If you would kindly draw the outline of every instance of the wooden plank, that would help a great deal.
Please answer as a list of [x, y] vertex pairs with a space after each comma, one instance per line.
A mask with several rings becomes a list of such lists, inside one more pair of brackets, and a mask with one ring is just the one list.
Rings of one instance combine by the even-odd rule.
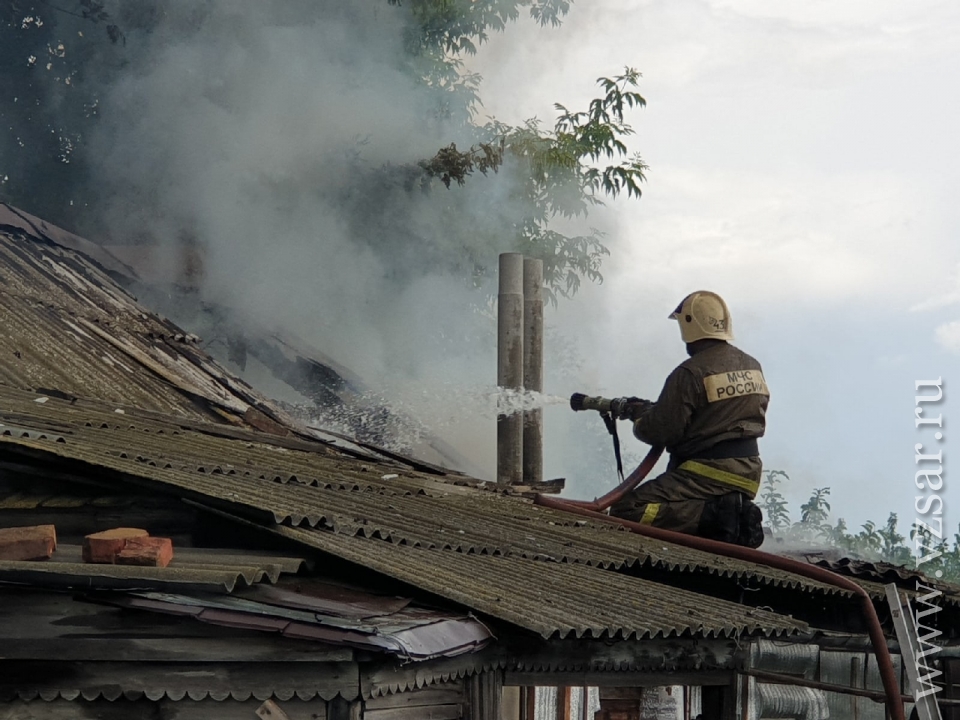
[[571, 720], [571, 687], [568, 686], [564, 687], [558, 688], [557, 697], [557, 720]]
[[470, 720], [502, 720], [502, 699], [503, 673], [498, 670], [490, 670], [469, 677], [468, 694], [468, 702], [469, 712], [466, 713]]
[[365, 710], [363, 716], [364, 720], [457, 720], [463, 716], [462, 704], [449, 704], [447, 705], [421, 706], [397, 708], [387, 708], [376, 710]]
[[600, 688], [600, 698], [603, 700], [611, 699], [612, 700], [633, 700], [642, 701], [644, 696], [643, 687], [611, 686]]
[[527, 686], [522, 688], [522, 711], [521, 720], [536, 720], [536, 686]]
[[391, 708], [454, 704], [460, 704], [465, 701], [466, 695], [462, 680], [454, 683], [446, 683], [422, 689], [396, 693], [368, 699], [364, 702], [365, 711], [377, 710]]

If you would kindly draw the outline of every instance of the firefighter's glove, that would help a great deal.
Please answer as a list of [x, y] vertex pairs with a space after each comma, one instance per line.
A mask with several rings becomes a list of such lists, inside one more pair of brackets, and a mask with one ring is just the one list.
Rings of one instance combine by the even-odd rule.
[[624, 398], [619, 398], [611, 402], [611, 411], [615, 418], [633, 421], [637, 420], [647, 409], [653, 405], [652, 401], [642, 399], [635, 397], [628, 397]]

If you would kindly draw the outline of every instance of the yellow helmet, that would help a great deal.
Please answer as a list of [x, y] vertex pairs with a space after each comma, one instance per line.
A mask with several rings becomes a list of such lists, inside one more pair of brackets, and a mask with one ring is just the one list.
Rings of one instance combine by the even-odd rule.
[[718, 294], [708, 291], [696, 291], [684, 298], [669, 318], [677, 320], [680, 326], [682, 340], [687, 344], [704, 339], [712, 339], [729, 341], [733, 340], [732, 321], [727, 305]]

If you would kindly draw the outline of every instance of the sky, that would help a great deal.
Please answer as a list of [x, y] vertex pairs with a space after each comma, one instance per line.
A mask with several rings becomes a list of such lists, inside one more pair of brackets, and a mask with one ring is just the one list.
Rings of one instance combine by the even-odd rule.
[[[545, 29], [520, 21], [486, 43], [469, 65], [483, 75], [484, 112], [508, 123], [535, 116], [547, 122], [555, 116], [553, 102], [580, 108], [594, 96], [596, 77], [616, 75], [625, 65], [640, 70], [647, 107], [629, 116], [636, 133], [630, 144], [650, 166], [642, 200], [616, 200], [605, 214], [612, 256], [604, 265], [605, 281], [547, 315], [547, 323], [577, 339], [583, 368], [578, 389], [546, 381], [548, 391], [656, 397], [668, 372], [685, 358], [676, 325], [665, 317], [690, 290], [709, 289], [720, 293], [731, 306], [737, 345], [761, 361], [771, 390], [767, 435], [760, 444], [765, 466], [791, 475], [785, 494], [797, 505], [816, 487], [830, 487], [833, 517], [843, 517], [852, 528], [897, 512], [903, 534], [915, 518], [914, 445], [922, 442], [926, 452], [944, 451], [944, 524], [955, 529], [960, 521], [960, 494], [951, 488], [950, 465], [956, 444], [950, 416], [960, 412], [952, 391], [960, 361], [960, 207], [957, 202], [960, 51], [960, 6], [950, 2], [705, 0], [594, 0], [574, 4], [561, 29]], [[933, 413], [944, 415], [941, 441], [914, 425], [915, 382], [943, 380], [944, 398]], [[558, 421], [547, 408], [547, 442]], [[547, 456], [547, 470], [563, 473]]]

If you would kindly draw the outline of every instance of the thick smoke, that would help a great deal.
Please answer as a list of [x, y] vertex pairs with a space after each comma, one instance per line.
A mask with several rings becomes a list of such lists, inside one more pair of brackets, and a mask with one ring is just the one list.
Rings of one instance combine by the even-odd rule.
[[[376, 400], [412, 415], [414, 432], [438, 433], [473, 464], [465, 469], [493, 477], [495, 426], [484, 406], [495, 383], [495, 310], [487, 299], [495, 289], [469, 281], [471, 265], [495, 266], [498, 252], [515, 249], [503, 231], [503, 211], [513, 200], [510, 167], [490, 176], [474, 175], [461, 187], [436, 185], [427, 193], [410, 181], [408, 169], [452, 142], [463, 148], [471, 142], [457, 113], [437, 112], [438, 91], [415, 81], [404, 45], [406, 12], [386, 3], [261, 3], [232, 1], [197, 5], [189, 2], [164, 4], [168, 15], [148, 32], [127, 31], [129, 67], [101, 91], [101, 125], [90, 143], [95, 175], [102, 199], [95, 213], [99, 227], [87, 231], [114, 243], [160, 242], [171, 251], [153, 262], [179, 263], [183, 246], [198, 246], [202, 257], [201, 301], [233, 310], [235, 320], [293, 332], [362, 378]], [[548, 389], [567, 394], [574, 365], [575, 345], [548, 355]], [[371, 184], [357, 186], [358, 171]]]
[[[276, 3], [218, 3], [211, 6], [198, 27], [184, 32], [180, 22], [161, 23], [159, 36], [130, 37], [129, 43], [144, 43], [135, 56], [137, 67], [103, 95], [103, 125], [93, 154], [101, 158], [97, 177], [107, 199], [105, 216], [110, 233], [117, 240], [143, 237], [166, 243], [187, 239], [203, 248], [203, 299], [238, 309], [256, 321], [272, 324], [279, 318], [364, 375], [377, 376], [399, 362], [408, 366], [410, 345], [429, 328], [442, 332], [446, 324], [429, 299], [439, 296], [445, 281], [432, 277], [429, 287], [391, 282], [394, 261], [408, 266], [416, 260], [379, 250], [390, 243], [391, 226], [370, 228], [382, 237], [358, 238], [350, 232], [356, 221], [330, 202], [358, 159], [371, 168], [412, 163], [435, 152], [444, 130], [424, 133], [424, 101], [412, 79], [398, 69], [402, 57], [400, 15], [390, 9], [304, 11], [305, 18], [276, 16]], [[430, 226], [431, 202], [421, 208], [424, 232], [438, 232]], [[384, 200], [389, 201], [396, 188], [385, 188]], [[187, 3], [170, 7], [190, 12]]]

